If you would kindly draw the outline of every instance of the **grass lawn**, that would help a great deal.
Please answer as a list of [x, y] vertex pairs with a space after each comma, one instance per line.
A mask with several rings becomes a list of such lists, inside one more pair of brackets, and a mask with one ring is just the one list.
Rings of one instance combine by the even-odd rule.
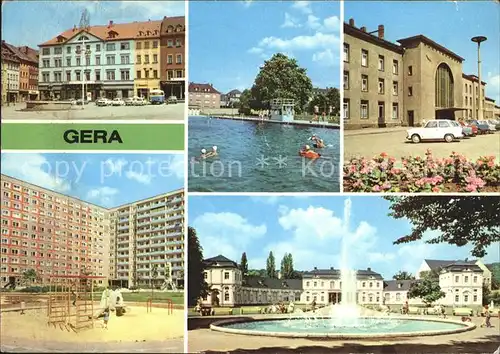
[[[167, 298], [171, 300], [173, 304], [184, 304], [184, 292], [165, 292], [155, 291], [153, 294], [153, 302], [166, 302]], [[150, 291], [146, 292], [127, 293], [123, 292], [122, 294], [125, 302], [145, 302], [151, 298], [151, 292]], [[102, 296], [102, 292], [98, 293], [94, 293], [94, 300], [100, 300], [101, 296]]]

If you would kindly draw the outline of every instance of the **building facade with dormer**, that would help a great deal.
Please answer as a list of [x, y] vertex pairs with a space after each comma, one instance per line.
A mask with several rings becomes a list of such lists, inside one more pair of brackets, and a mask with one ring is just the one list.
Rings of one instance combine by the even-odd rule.
[[212, 84], [208, 83], [197, 83], [191, 82], [188, 87], [189, 95], [189, 107], [196, 107], [202, 111], [208, 109], [216, 109], [220, 108], [221, 93], [214, 88]]
[[[340, 270], [332, 268], [328, 269], [319, 269], [315, 268], [311, 271], [303, 273], [302, 284], [303, 292], [301, 296], [301, 302], [305, 303], [309, 303], [314, 300], [318, 304], [323, 304], [340, 303], [342, 300], [342, 284]], [[381, 304], [383, 296], [383, 279], [381, 275], [371, 270], [371, 267], [364, 270], [360, 270], [356, 271], [356, 300], [358, 304]]]
[[17, 100], [22, 101], [35, 100], [38, 96], [38, 52], [30, 47], [26, 46], [17, 47], [2, 40], [2, 50], [7, 52], [19, 61], [18, 84], [18, 93]]
[[7, 103], [16, 103], [19, 99], [19, 90], [20, 60], [3, 46], [2, 47], [1, 57], [2, 65], [2, 104]]
[[482, 303], [482, 293], [484, 280], [483, 277], [484, 271], [476, 264], [468, 262], [456, 262], [441, 268], [439, 276], [439, 284], [442, 291], [446, 294], [444, 298], [440, 299], [439, 303], [446, 305], [458, 306], [481, 305]]
[[[159, 70], [160, 52], [154, 48], [155, 35], [158, 39], [156, 45], [159, 46], [160, 34], [159, 29], [160, 21], [151, 21], [116, 24], [111, 20], [107, 25], [90, 26], [83, 28], [75, 27], [62, 33], [48, 41], [40, 45], [40, 56], [39, 60], [40, 72], [40, 91], [43, 99], [75, 99], [82, 98], [82, 88], [86, 99], [94, 100], [100, 97], [105, 97], [111, 99], [133, 97], [138, 87], [134, 83], [137, 73], [141, 72], [141, 81], [146, 75], [144, 69], [148, 72], [147, 76], [152, 78], [152, 83], [148, 83], [146, 88], [158, 86], [159, 73], [154, 80], [154, 71]], [[140, 55], [141, 64], [135, 63]], [[139, 42], [141, 47], [138, 52], [136, 47]], [[154, 63], [156, 53], [158, 63]], [[149, 48], [144, 49], [147, 41]], [[150, 56], [146, 62], [146, 55]]]
[[231, 307], [239, 305], [243, 305], [258, 304], [262, 305], [283, 302], [300, 302], [300, 296], [302, 292], [301, 279], [274, 279], [262, 277], [243, 277], [242, 273], [237, 263], [221, 255], [215, 257], [209, 258], [204, 260], [204, 278], [210, 289], [208, 295], [201, 299], [202, 305], [209, 306], [214, 306]]
[[149, 98], [151, 90], [160, 90], [160, 65], [161, 61], [160, 44], [160, 34], [162, 21], [149, 21], [138, 24], [138, 30], [135, 42], [135, 66], [134, 95], [140, 97]]
[[474, 260], [461, 261], [457, 260], [433, 260], [425, 259], [422, 263], [418, 270], [416, 274], [416, 278], [419, 279], [422, 272], [435, 271], [441, 271], [444, 267], [452, 265], [456, 263], [464, 263], [477, 266], [483, 271], [482, 278], [482, 283], [491, 290], [492, 280], [492, 275], [491, 271], [480, 259]]
[[186, 33], [185, 16], [179, 16], [177, 17], [164, 17], [161, 23], [161, 34], [160, 43], [161, 47], [160, 82], [161, 87], [167, 97], [174, 96], [179, 100], [184, 100], [185, 96], [186, 84], [185, 80], [186, 68], [185, 33]]

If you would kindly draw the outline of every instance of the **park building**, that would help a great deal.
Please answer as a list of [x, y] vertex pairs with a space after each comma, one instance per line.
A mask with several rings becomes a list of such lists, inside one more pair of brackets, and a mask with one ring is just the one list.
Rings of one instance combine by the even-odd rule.
[[[2, 174], [1, 179], [2, 202], [1, 206], [2, 222], [1, 228], [0, 277], [2, 287], [18, 283], [25, 270], [34, 269], [40, 277], [42, 283], [47, 284], [51, 275], [65, 276], [86, 274], [91, 273], [96, 276], [108, 277], [109, 269], [109, 219], [105, 208], [37, 186], [27, 182]], [[103, 280], [99, 279], [99, 284], [103, 284]]]
[[483, 272], [482, 277], [482, 281], [481, 286], [483, 285], [491, 290], [492, 286], [492, 273], [488, 266], [483, 263], [481, 259], [461, 261], [457, 260], [434, 260], [424, 259], [416, 274], [416, 279], [420, 279], [422, 272], [427, 272], [431, 271], [440, 272], [444, 267], [452, 265], [456, 263], [460, 263], [474, 265], [478, 266]]
[[[123, 287], [148, 285], [176, 287], [182, 285], [184, 265], [184, 190], [177, 190], [171, 192], [117, 207], [109, 210], [110, 220], [110, 276], [111, 282]], [[154, 268], [158, 272], [155, 278]]]
[[[418, 35], [401, 39], [394, 43], [385, 39], [385, 28], [380, 24], [374, 32], [364, 27], [357, 28], [353, 18], [348, 23], [344, 23], [344, 35], [343, 56], [344, 66], [343, 83], [344, 91], [343, 112], [344, 124], [347, 129], [356, 129], [368, 127], [419, 126], [425, 121], [432, 119], [456, 119], [464, 118], [477, 119], [479, 92], [479, 81], [476, 76], [463, 74], [462, 64], [465, 59], [423, 35]], [[484, 92], [485, 83], [481, 81], [481, 88]], [[484, 107], [485, 96], [481, 95]]]
[[[302, 284], [303, 291], [301, 298], [301, 303], [309, 303], [314, 300], [321, 305], [340, 303], [342, 300], [342, 284], [340, 270], [332, 268], [328, 269], [319, 269], [315, 268], [311, 271], [303, 273]], [[383, 277], [378, 273], [374, 272], [370, 267], [365, 270], [360, 270], [356, 271], [356, 289], [357, 293], [356, 300], [358, 304], [381, 304], [383, 293]]]
[[[34, 269], [40, 277], [40, 283], [47, 284], [50, 276], [84, 275], [89, 274], [100, 278], [97, 284], [111, 284], [125, 287], [151, 285], [178, 287], [178, 282], [183, 279], [184, 259], [184, 190], [178, 190], [110, 209], [105, 208], [2, 174], [1, 176], [2, 212], [0, 278], [2, 287], [20, 283], [24, 271]], [[156, 264], [156, 272], [151, 271]]]
[[266, 304], [284, 302], [299, 302], [302, 291], [302, 281], [299, 279], [274, 279], [262, 277], [244, 277], [241, 270], [237, 263], [221, 255], [204, 260], [204, 278], [210, 289], [209, 294], [201, 299], [202, 305], [207, 306], [215, 306], [232, 307], [241, 305], [260, 304]]

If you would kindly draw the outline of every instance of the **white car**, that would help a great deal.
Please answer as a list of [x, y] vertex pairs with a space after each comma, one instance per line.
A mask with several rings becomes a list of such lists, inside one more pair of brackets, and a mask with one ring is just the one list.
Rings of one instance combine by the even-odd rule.
[[142, 97], [138, 97], [136, 95], [133, 99], [134, 105], [137, 106], [142, 106], [147, 104], [146, 100]]
[[125, 98], [124, 101], [126, 106], [133, 106], [134, 104], [135, 103], [133, 98]]
[[483, 124], [488, 126], [489, 133], [490, 132], [495, 132], [496, 130], [496, 125], [491, 122], [487, 120], [479, 120], [478, 123]]
[[123, 99], [119, 98], [115, 98], [112, 102], [112, 105], [115, 106], [125, 106], [125, 103]]
[[106, 98], [100, 98], [95, 102], [97, 106], [108, 106], [112, 105], [112, 101]]
[[443, 140], [447, 142], [453, 142], [454, 140], [463, 138], [463, 131], [462, 127], [458, 122], [450, 120], [441, 120], [432, 120], [428, 121], [424, 127], [418, 128], [414, 128], [407, 130], [407, 140], [410, 140], [414, 143], [418, 143], [425, 140]]

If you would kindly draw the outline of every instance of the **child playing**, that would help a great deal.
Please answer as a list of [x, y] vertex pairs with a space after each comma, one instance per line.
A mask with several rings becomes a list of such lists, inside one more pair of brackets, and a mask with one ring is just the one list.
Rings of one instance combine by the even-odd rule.
[[104, 328], [107, 329], [108, 329], [108, 323], [110, 315], [110, 312], [108, 307], [104, 312], [104, 316], [103, 321], [104, 319]]

